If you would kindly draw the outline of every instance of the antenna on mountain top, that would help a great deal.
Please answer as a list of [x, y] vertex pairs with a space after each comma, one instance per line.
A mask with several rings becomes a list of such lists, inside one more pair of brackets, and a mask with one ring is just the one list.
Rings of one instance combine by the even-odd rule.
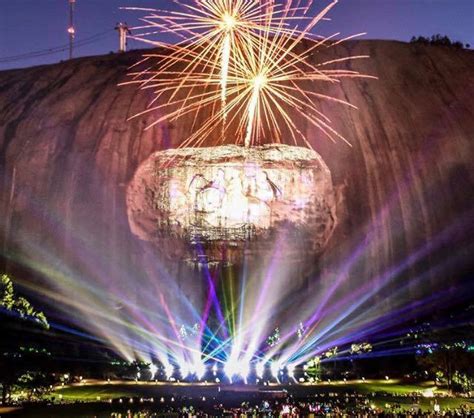
[[69, 24], [68, 28], [69, 38], [69, 59], [73, 59], [73, 50], [75, 35], [74, 16], [75, 6], [76, 0], [68, 0], [69, 2]]
[[131, 32], [129, 28], [127, 23], [123, 23], [121, 22], [116, 25], [115, 30], [117, 30], [119, 34], [119, 52], [126, 52], [127, 48], [127, 35], [131, 35]]

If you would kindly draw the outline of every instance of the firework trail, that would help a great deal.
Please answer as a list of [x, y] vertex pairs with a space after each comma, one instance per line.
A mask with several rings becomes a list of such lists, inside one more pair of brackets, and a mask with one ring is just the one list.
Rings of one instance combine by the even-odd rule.
[[[147, 24], [133, 29], [144, 31], [134, 37], [164, 49], [166, 51], [147, 54], [139, 64], [148, 64], [145, 69], [131, 73], [132, 80], [125, 84], [137, 84], [143, 89], [152, 89], [155, 95], [150, 107], [134, 116], [160, 111], [164, 114], [155, 120], [149, 127], [168, 121], [172, 122], [188, 114], [194, 115], [193, 132], [180, 146], [199, 146], [219, 127], [223, 127], [222, 143], [229, 137], [235, 138], [235, 142], [249, 147], [266, 141], [281, 143], [284, 129], [289, 132], [293, 143], [311, 146], [286, 109], [293, 109], [332, 140], [339, 139], [349, 142], [330, 126], [331, 120], [318, 109], [319, 100], [327, 100], [354, 107], [346, 101], [316, 92], [312, 82], [319, 81], [339, 83], [342, 78], [369, 77], [356, 71], [332, 69], [332, 65], [368, 56], [349, 56], [316, 64], [311, 63], [311, 55], [318, 49], [333, 46], [360, 34], [336, 41], [337, 33], [325, 38], [317, 38], [312, 32], [338, 2], [334, 1], [312, 18], [308, 15], [313, 1], [291, 0], [285, 2], [244, 0], [195, 0], [188, 2], [176, 2], [184, 11], [163, 11], [152, 9], [137, 9], [150, 13], [142, 20]], [[175, 44], [167, 44], [159, 40], [151, 40], [152, 35], [170, 33], [180, 37], [181, 41]], [[194, 129], [201, 112], [205, 112], [205, 119], [198, 129]], [[309, 38], [313, 44], [301, 51], [301, 41]], [[227, 126], [234, 126], [232, 131]]]

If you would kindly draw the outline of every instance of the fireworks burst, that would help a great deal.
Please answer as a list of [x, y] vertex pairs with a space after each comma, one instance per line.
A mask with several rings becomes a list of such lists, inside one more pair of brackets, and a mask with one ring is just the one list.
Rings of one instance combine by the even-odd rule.
[[[273, 0], [258, 1], [254, 0], [193, 0], [189, 2], [174, 1], [174, 4], [179, 6], [179, 11], [136, 8], [126, 8], [130, 10], [146, 11], [150, 14], [141, 19], [146, 25], [132, 28], [136, 31], [141, 31], [133, 38], [160, 47], [170, 48], [170, 45], [157, 40], [150, 40], [150, 36], [167, 33], [175, 35], [183, 40], [171, 47], [172, 51], [166, 58], [166, 64], [156, 76], [165, 75], [166, 69], [184, 61], [188, 64], [181, 74], [183, 78], [175, 88], [185, 88], [187, 83], [186, 75], [190, 75], [199, 68], [206, 73], [219, 76], [220, 96], [223, 110], [225, 109], [230, 61], [239, 58], [239, 53], [242, 49], [242, 43], [254, 39], [256, 32], [264, 28], [272, 30], [282, 30], [273, 21], [275, 16], [284, 12], [277, 10]], [[225, 120], [226, 114], [224, 110], [223, 119]], [[286, 16], [286, 21], [291, 18]]]
[[[318, 49], [336, 45], [359, 34], [337, 41], [332, 40], [340, 34], [316, 39], [312, 32], [336, 4], [335, 0], [314, 17], [308, 17], [312, 1], [290, 0], [280, 3], [274, 0], [261, 1], [249, 0], [194, 0], [187, 3], [176, 2], [185, 11], [163, 11], [143, 8], [150, 14], [142, 19], [146, 25], [133, 29], [145, 31], [134, 37], [166, 50], [147, 54], [139, 64], [147, 64], [146, 68], [131, 73], [133, 79], [126, 84], [137, 84], [143, 89], [153, 89], [154, 99], [148, 108], [133, 117], [152, 112], [162, 113], [148, 128], [166, 121], [172, 122], [188, 114], [194, 115], [193, 132], [180, 146], [199, 146], [221, 127], [220, 141], [226, 142], [228, 138], [247, 147], [265, 142], [282, 142], [284, 135], [289, 134], [294, 144], [310, 146], [303, 132], [297, 126], [287, 109], [292, 109], [332, 140], [341, 139], [347, 142], [331, 125], [331, 120], [318, 109], [320, 101], [327, 100], [355, 107], [346, 101], [317, 92], [313, 82], [339, 83], [342, 78], [369, 77], [356, 71], [333, 69], [332, 65], [355, 59], [367, 58], [367, 56], [349, 56], [314, 64], [311, 58]], [[183, 39], [175, 45], [149, 39], [157, 34], [170, 33]], [[311, 44], [308, 48], [301, 48], [301, 42], [309, 37]], [[203, 114], [204, 122], [199, 122], [199, 129], [194, 129]]]
[[366, 58], [368, 56], [351, 56], [316, 64], [311, 63], [310, 57], [315, 50], [328, 44], [329, 39], [314, 41], [312, 45], [300, 52], [300, 43], [336, 3], [335, 1], [307, 24], [304, 31], [300, 32], [296, 29], [290, 35], [285, 31], [273, 33], [262, 31], [255, 50], [253, 44], [249, 45], [244, 59], [236, 63], [236, 76], [234, 84], [238, 90], [234, 102], [229, 102], [229, 106], [235, 106], [226, 111], [237, 115], [241, 113], [241, 104], [244, 103], [244, 116], [241, 120], [238, 138], [244, 138], [245, 147], [261, 143], [270, 137], [273, 142], [282, 142], [285, 128], [295, 144], [301, 142], [310, 147], [303, 132], [297, 126], [287, 109], [292, 109], [331, 139], [339, 138], [347, 142], [339, 133], [330, 126], [331, 120], [318, 109], [318, 100], [329, 100], [355, 108], [349, 102], [314, 91], [306, 82], [319, 81], [337, 83], [344, 77], [367, 77], [355, 71], [326, 69], [331, 64], [357, 59]]

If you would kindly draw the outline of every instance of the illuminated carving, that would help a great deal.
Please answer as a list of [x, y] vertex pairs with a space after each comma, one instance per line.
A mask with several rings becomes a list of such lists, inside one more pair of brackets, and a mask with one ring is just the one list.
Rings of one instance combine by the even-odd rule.
[[247, 149], [242, 147], [231, 145], [211, 148], [190, 148], [163, 151], [154, 154], [139, 168], [129, 187], [127, 197], [129, 220], [133, 232], [146, 241], [157, 241], [171, 236], [192, 245], [200, 244], [207, 246], [226, 244], [232, 247], [242, 247], [246, 241], [257, 241], [264, 247], [271, 246], [278, 234], [287, 233], [290, 240], [300, 240], [306, 250], [317, 251], [322, 249], [332, 233], [335, 223], [334, 197], [330, 172], [318, 154], [310, 149], [280, 145], [271, 145]]

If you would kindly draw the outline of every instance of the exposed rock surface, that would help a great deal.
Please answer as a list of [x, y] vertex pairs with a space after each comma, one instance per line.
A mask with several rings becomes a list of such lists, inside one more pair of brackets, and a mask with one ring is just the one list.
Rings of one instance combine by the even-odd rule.
[[[352, 149], [342, 143], [331, 143], [302, 119], [295, 121], [330, 169], [337, 192], [338, 225], [322, 258], [312, 263], [311, 270], [322, 277], [309, 283], [332, 282], [341, 275], [350, 275], [350, 281], [356, 288], [363, 280], [376, 278], [427, 245], [431, 246], [426, 255], [399, 272], [407, 279], [439, 265], [440, 233], [457, 255], [468, 255], [472, 241], [468, 237], [465, 220], [472, 207], [474, 123], [474, 52], [432, 46], [410, 45], [396, 42], [364, 41], [346, 43], [315, 56], [315, 62], [326, 57], [369, 54], [371, 59], [345, 64], [377, 76], [379, 80], [344, 80], [340, 85], [314, 84], [323, 93], [334, 94], [358, 106], [360, 110], [351, 110], [334, 103], [321, 103], [321, 110], [330, 117], [336, 129], [352, 142]], [[121, 276], [125, 270], [134, 272], [134, 278], [155, 274], [148, 266], [142, 243], [131, 233], [127, 219], [126, 188], [140, 164], [156, 151], [177, 146], [182, 138], [188, 136], [192, 124], [185, 118], [174, 124], [164, 123], [149, 130], [144, 129], [154, 119], [151, 115], [127, 121], [129, 117], [145, 108], [152, 97], [131, 87], [116, 87], [126, 78], [127, 67], [136, 62], [141, 54], [133, 53], [78, 59], [56, 65], [0, 72], [0, 248], [3, 256], [45, 274], [50, 266], [64, 263], [72, 271], [106, 281]], [[303, 280], [309, 271], [294, 271]], [[433, 285], [439, 272], [433, 271]]]

